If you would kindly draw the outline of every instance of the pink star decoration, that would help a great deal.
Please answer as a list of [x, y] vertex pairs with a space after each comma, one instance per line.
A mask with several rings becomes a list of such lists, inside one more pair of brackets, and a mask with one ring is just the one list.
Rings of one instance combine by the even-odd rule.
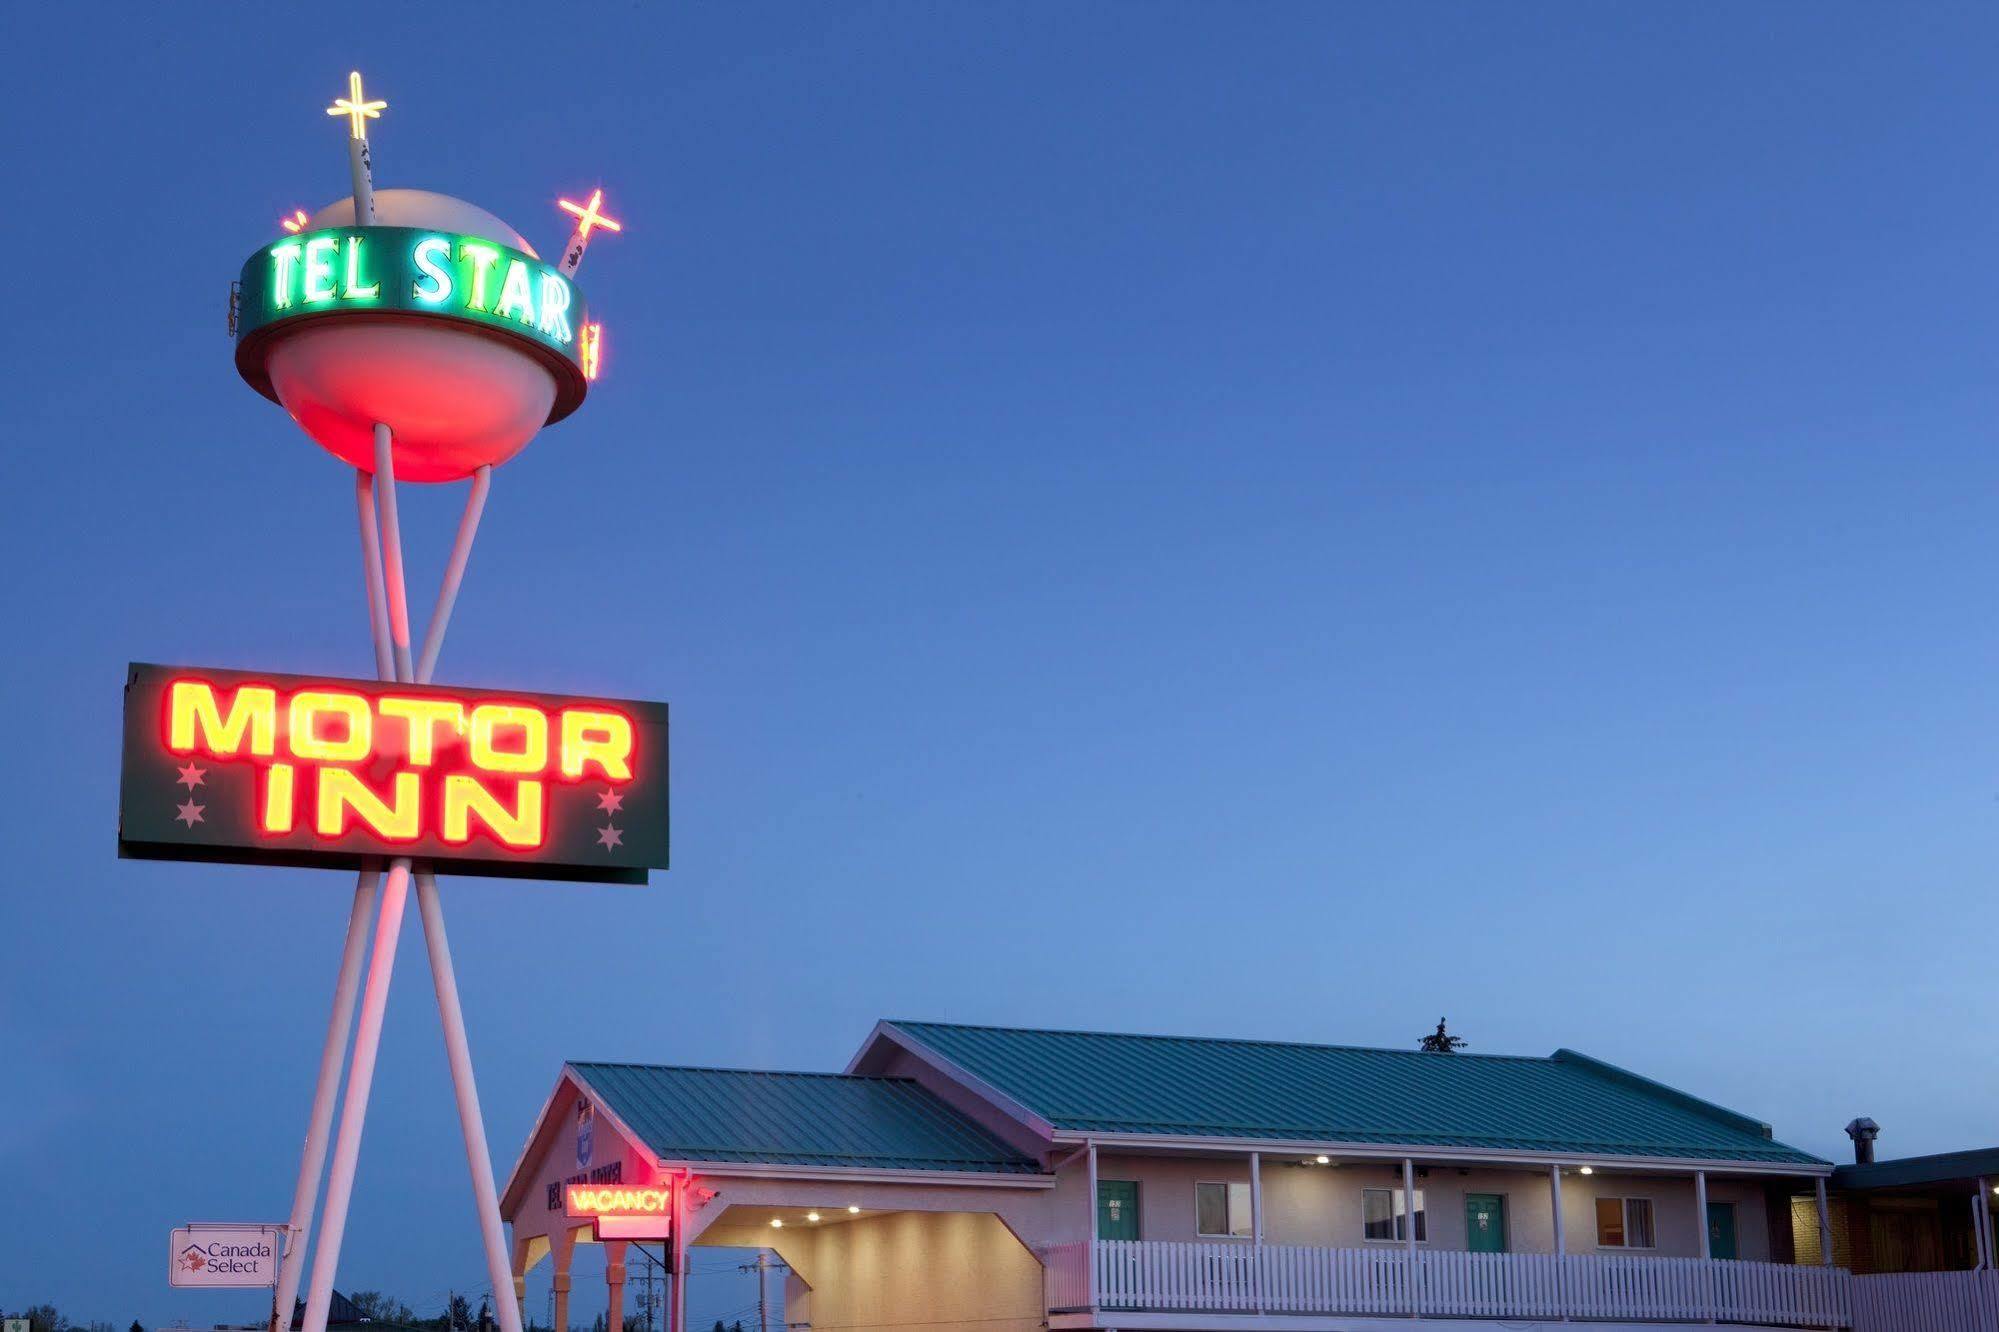
[[203, 821], [203, 812], [205, 806], [197, 804], [191, 800], [178, 806], [176, 821], [182, 821], [190, 828], [195, 824]]
[[599, 810], [610, 813], [615, 813], [621, 811], [623, 796], [608, 789], [598, 797]]
[[179, 776], [175, 784], [187, 786], [191, 791], [194, 787], [204, 784], [205, 769], [190, 762], [178, 769]]
[[598, 830], [598, 838], [600, 845], [607, 849], [619, 847], [622, 841], [622, 832], [614, 826], [607, 826]]

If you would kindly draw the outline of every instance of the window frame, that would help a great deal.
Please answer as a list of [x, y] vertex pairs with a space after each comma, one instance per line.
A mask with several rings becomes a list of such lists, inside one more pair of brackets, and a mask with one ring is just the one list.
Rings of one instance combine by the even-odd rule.
[[[1601, 1219], [1593, 1215], [1596, 1248], [1622, 1251], [1651, 1252], [1658, 1249], [1656, 1200], [1651, 1195], [1629, 1194], [1599, 1194], [1594, 1197], [1593, 1206], [1606, 1202], [1615, 1202], [1619, 1204], [1622, 1243], [1611, 1244], [1604, 1242]], [[1646, 1207], [1651, 1243], [1639, 1246], [1631, 1242], [1633, 1231], [1631, 1206], [1633, 1202], [1642, 1203]]]
[[[1232, 1180], [1197, 1179], [1195, 1183], [1194, 1230], [1197, 1239], [1254, 1241], [1256, 1221], [1253, 1196], [1248, 1181]], [[1201, 1229], [1201, 1190], [1205, 1187], [1220, 1187], [1223, 1191], [1224, 1226], [1230, 1224], [1234, 1191], [1240, 1189], [1246, 1205], [1248, 1229], [1244, 1233], [1224, 1232], [1209, 1232]]]
[[[1404, 1193], [1402, 1184], [1398, 1181], [1390, 1186], [1365, 1185], [1360, 1189], [1362, 1236], [1363, 1244], [1385, 1245], [1383, 1244], [1404, 1245], [1409, 1242], [1407, 1236], [1399, 1233], [1387, 1238], [1368, 1236], [1366, 1229], [1368, 1223], [1366, 1197], [1370, 1193], [1381, 1193], [1390, 1195], [1390, 1222], [1393, 1229], [1400, 1232], [1403, 1218], [1410, 1215], [1410, 1210], [1397, 1214], [1393, 1202]], [[1415, 1239], [1417, 1245], [1429, 1244], [1427, 1217], [1427, 1200], [1424, 1186], [1419, 1184], [1412, 1190], [1417, 1204], [1412, 1210], [1421, 1223]]]

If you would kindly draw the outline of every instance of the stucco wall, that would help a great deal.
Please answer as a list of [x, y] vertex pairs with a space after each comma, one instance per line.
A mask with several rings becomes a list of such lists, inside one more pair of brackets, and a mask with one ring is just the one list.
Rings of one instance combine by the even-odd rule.
[[[1400, 1163], [1346, 1163], [1329, 1167], [1307, 1166], [1287, 1157], [1265, 1156], [1262, 1165], [1265, 1242], [1272, 1244], [1363, 1247], [1362, 1189], [1401, 1187]], [[1516, 1252], [1552, 1252], [1554, 1240], [1548, 1175], [1544, 1169], [1517, 1170], [1430, 1165], [1418, 1177], [1426, 1212], [1427, 1245], [1459, 1250], [1467, 1245], [1465, 1195], [1490, 1192], [1506, 1198], [1509, 1249]], [[1608, 1250], [1684, 1257], [1698, 1254], [1694, 1182], [1689, 1176], [1593, 1174], [1563, 1177], [1565, 1236], [1570, 1253], [1597, 1252], [1594, 1200], [1599, 1197], [1645, 1196], [1653, 1201], [1656, 1246], [1648, 1250]], [[1194, 1186], [1197, 1181], [1249, 1181], [1247, 1159], [1114, 1155], [1100, 1155], [1099, 1178], [1138, 1182], [1141, 1239], [1183, 1241], [1195, 1240]], [[1709, 1177], [1709, 1199], [1735, 1204], [1739, 1258], [1768, 1259], [1769, 1245], [1765, 1198], [1760, 1180]]]
[[927, 1213], [905, 1212], [810, 1228], [787, 1227], [782, 1231], [714, 1227], [713, 1242], [768, 1244], [794, 1269], [795, 1279], [786, 1281], [786, 1323], [809, 1323], [814, 1332], [902, 1328], [926, 1332], [1037, 1332], [1044, 1318], [1042, 1267], [997, 1217], [983, 1213]]

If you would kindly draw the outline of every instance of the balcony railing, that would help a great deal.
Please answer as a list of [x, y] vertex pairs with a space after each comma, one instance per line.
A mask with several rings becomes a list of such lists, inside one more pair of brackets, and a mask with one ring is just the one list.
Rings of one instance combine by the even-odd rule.
[[1097, 1244], [1092, 1265], [1086, 1243], [1059, 1246], [1043, 1251], [1050, 1310], [1096, 1308], [1138, 1311], [1524, 1318], [1614, 1318], [1696, 1322], [1713, 1320], [1815, 1328], [1842, 1328], [1852, 1325], [1850, 1277], [1843, 1269], [1749, 1261], [1609, 1255], [1498, 1254], [1399, 1248], [1342, 1249], [1294, 1246], [1106, 1240]]

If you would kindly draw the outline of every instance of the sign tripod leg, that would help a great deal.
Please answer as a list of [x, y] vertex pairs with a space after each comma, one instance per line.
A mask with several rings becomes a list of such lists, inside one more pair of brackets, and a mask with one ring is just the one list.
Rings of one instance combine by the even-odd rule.
[[[347, 1211], [388, 987], [409, 879], [414, 877], [486, 1256], [501, 1332], [521, 1332], [520, 1311], [503, 1293], [511, 1290], [511, 1272], [484, 1127], [438, 889], [430, 870], [414, 871], [410, 860], [397, 858], [390, 876], [390, 901], [385, 896], [340, 1131], [303, 1332], [322, 1332]], [[390, 678], [426, 683], [435, 667], [490, 488], [490, 466], [476, 471], [420, 657], [412, 661], [390, 429], [375, 425], [374, 514], [380, 526], [380, 542], [363, 542], [378, 660]]]
[[[326, 1158], [335, 1098], [347, 1050], [370, 916], [380, 887], [381, 871], [368, 869], [359, 874], [311, 1111], [273, 1306], [271, 1332], [286, 1332], [303, 1273], [305, 1251]], [[355, 487], [369, 616], [378, 677], [388, 681], [395, 676], [387, 611], [384, 601], [381, 545], [369, 474], [356, 470]]]

